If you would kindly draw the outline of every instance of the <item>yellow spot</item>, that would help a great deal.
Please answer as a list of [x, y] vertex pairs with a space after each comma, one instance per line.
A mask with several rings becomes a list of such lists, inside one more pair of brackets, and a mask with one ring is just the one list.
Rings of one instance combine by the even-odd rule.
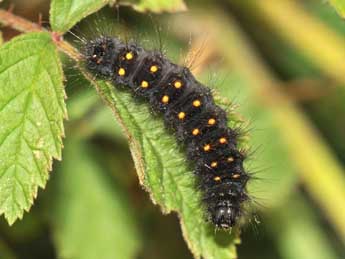
[[200, 100], [194, 100], [193, 103], [194, 108], [195, 107], [199, 107], [201, 104]]
[[123, 76], [127, 73], [126, 72], [124, 68], [120, 68], [118, 71], [118, 75]]
[[231, 163], [232, 162], [234, 161], [234, 158], [232, 157], [230, 157], [226, 160]]
[[169, 102], [169, 96], [167, 95], [165, 95], [163, 96], [161, 101], [163, 102], [161, 103], [165, 103], [165, 104]]
[[211, 145], [210, 144], [206, 144], [203, 148], [203, 149], [205, 152], [210, 151], [211, 147]]
[[180, 112], [179, 114], [178, 112], [178, 117], [180, 120], [184, 119], [186, 115], [185, 112]]
[[196, 128], [192, 131], [193, 136], [194, 135], [195, 136], [199, 134], [200, 132], [200, 130]]
[[158, 71], [158, 66], [154, 65], [153, 64], [150, 68], [150, 72], [154, 73]]
[[224, 144], [227, 142], [226, 138], [223, 137], [219, 139], [219, 143]]
[[218, 163], [215, 161], [211, 163], [211, 167], [213, 168], [217, 167]]
[[221, 178], [219, 176], [215, 176], [217, 177], [214, 177], [214, 181], [219, 182], [217, 181], [221, 181]]
[[141, 87], [143, 88], [147, 88], [149, 85], [150, 84], [146, 81], [144, 79], [141, 83]]
[[174, 86], [177, 90], [178, 89], [182, 87], [182, 82], [178, 80], [174, 82]]
[[234, 179], [236, 179], [240, 178], [240, 174], [235, 174], [231, 177]]
[[134, 59], [132, 58], [134, 57], [132, 52], [127, 52], [129, 53], [126, 53], [125, 58], [128, 60]]
[[208, 125], [214, 125], [216, 122], [217, 121], [213, 118], [212, 118], [208, 120]]

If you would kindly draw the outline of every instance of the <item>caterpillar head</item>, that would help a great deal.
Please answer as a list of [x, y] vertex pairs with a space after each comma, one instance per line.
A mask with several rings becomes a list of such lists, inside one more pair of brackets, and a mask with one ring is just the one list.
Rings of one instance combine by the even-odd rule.
[[86, 61], [86, 65], [87, 69], [98, 76], [108, 77], [113, 76], [114, 72], [114, 67], [116, 59], [116, 51], [117, 47], [120, 43], [116, 39], [103, 36], [90, 41], [85, 44], [84, 51], [84, 56]]
[[215, 208], [211, 216], [212, 223], [213, 222], [216, 226], [217, 227], [223, 229], [228, 229], [232, 227], [236, 224], [238, 219], [240, 215], [240, 210], [234, 206], [229, 205], [225, 204], [221, 204]]

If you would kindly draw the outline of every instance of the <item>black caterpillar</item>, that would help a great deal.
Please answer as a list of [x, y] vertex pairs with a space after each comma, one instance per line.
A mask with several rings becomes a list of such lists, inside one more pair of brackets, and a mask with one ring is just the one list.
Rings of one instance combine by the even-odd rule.
[[102, 36], [86, 43], [83, 50], [87, 69], [93, 74], [112, 81], [114, 85], [121, 85], [130, 89], [134, 94], [148, 100], [153, 110], [163, 114], [165, 123], [167, 127], [174, 130], [178, 141], [185, 145], [188, 159], [195, 165], [195, 172], [203, 194], [203, 200], [207, 208], [208, 219], [212, 221], [217, 228], [227, 229], [234, 226], [243, 214], [243, 203], [250, 198], [246, 191], [246, 184], [250, 177], [248, 173], [244, 170], [243, 163], [245, 156], [237, 146], [239, 131], [228, 127], [226, 112], [215, 104], [209, 88], [204, 86], [194, 78], [188, 68], [177, 65], [171, 62], [159, 51], [148, 51], [134, 43], [125, 43], [116, 38]]

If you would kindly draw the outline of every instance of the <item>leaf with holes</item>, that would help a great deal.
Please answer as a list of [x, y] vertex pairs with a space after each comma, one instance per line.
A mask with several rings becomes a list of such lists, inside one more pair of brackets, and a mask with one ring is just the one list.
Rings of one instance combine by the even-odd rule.
[[22, 218], [24, 210], [28, 211], [37, 195], [38, 187], [44, 187], [48, 178], [48, 172], [52, 166], [52, 158], [61, 159], [62, 137], [64, 133], [63, 124], [63, 119], [66, 115], [64, 99], [63, 78], [62, 70], [55, 48], [48, 33], [31, 33], [16, 38], [0, 47], [0, 119], [1, 123], [0, 130], [0, 214], [4, 214], [10, 225], [18, 218]]

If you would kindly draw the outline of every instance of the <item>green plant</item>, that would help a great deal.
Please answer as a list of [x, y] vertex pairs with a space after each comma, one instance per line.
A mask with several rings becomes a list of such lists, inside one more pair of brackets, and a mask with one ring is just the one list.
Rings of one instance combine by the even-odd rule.
[[[183, 236], [195, 258], [236, 258], [235, 246], [239, 241], [239, 234], [236, 230], [231, 233], [214, 232], [214, 228], [204, 221], [200, 200], [182, 151], [170, 152], [178, 149], [175, 139], [166, 132], [160, 119], [152, 115], [147, 105], [134, 102], [129, 93], [115, 90], [109, 83], [95, 80], [82, 68], [79, 51], [64, 38], [75, 24], [107, 5], [113, 5], [114, 1], [52, 0], [50, 8], [50, 23], [52, 31], [0, 9], [0, 22], [25, 33], [0, 46], [0, 211], [11, 225], [31, 208], [39, 187], [45, 188], [54, 159], [61, 160], [64, 134], [64, 122], [68, 111], [70, 119], [66, 124], [67, 135], [64, 146], [63, 161], [54, 170], [56, 175], [49, 200], [42, 200], [43, 213], [38, 218], [44, 218], [53, 229], [54, 242], [60, 258], [132, 258], [138, 251], [144, 239], [138, 232], [138, 218], [134, 209], [130, 205], [132, 201], [125, 186], [129, 187], [130, 182], [115, 172], [130, 172], [130, 169], [121, 167], [122, 149], [113, 155], [119, 156], [114, 159], [94, 144], [95, 132], [116, 142], [115, 150], [125, 135], [128, 141], [140, 183], [149, 193], [152, 201], [158, 203], [163, 213], [178, 212]], [[169, 21], [174, 24], [173, 37], [167, 36], [173, 54], [179, 47], [179, 40], [188, 38], [190, 32], [200, 33], [200, 27], [208, 33], [205, 58], [200, 66], [200, 77], [206, 81], [208, 60], [223, 55], [224, 66], [218, 67], [218, 77], [225, 78], [223, 83], [215, 86], [218, 104], [227, 107], [235, 97], [240, 106], [228, 110], [233, 123], [243, 122], [247, 118], [255, 118], [255, 128], [265, 130], [250, 132], [249, 141], [243, 139], [243, 145], [259, 146], [263, 143], [269, 143], [251, 162], [254, 169], [266, 168], [261, 176], [264, 180], [253, 182], [249, 190], [273, 213], [271, 231], [277, 234], [280, 221], [286, 223], [278, 238], [279, 246], [286, 256], [301, 255], [304, 250], [296, 245], [285, 246], [302, 221], [294, 220], [297, 208], [308, 206], [300, 191], [295, 195], [301, 202], [291, 203], [296, 210], [279, 213], [287, 207], [300, 178], [309, 193], [324, 211], [340, 237], [344, 240], [345, 230], [343, 219], [345, 215], [345, 183], [342, 165], [336, 160], [331, 150], [319, 136], [304, 114], [277, 85], [281, 85], [280, 80], [265, 67], [235, 20], [215, 4], [206, 2], [202, 4], [191, 3], [192, 14], [189, 18], [177, 15]], [[341, 83], [344, 79], [338, 64], [342, 61], [331, 55], [316, 55], [317, 45], [312, 48], [306, 48], [309, 37], [296, 37], [294, 33], [299, 30], [298, 26], [287, 26], [278, 13], [289, 12], [296, 24], [306, 16], [295, 1], [246, 1], [230, 1], [229, 5], [240, 14], [243, 10], [251, 14], [250, 19], [266, 20], [274, 28], [280, 29], [284, 26], [282, 37], [303, 53], [301, 59], [306, 59], [328, 76]], [[181, 1], [119, 1], [140, 12], [183, 11], [187, 6]], [[306, 233], [306, 246], [312, 247], [323, 242], [323, 253], [310, 253], [311, 258], [338, 258], [323, 237], [322, 231], [311, 222]], [[82, 80], [84, 88], [73, 91], [73, 79], [68, 72], [64, 76], [63, 63], [67, 69], [76, 65], [77, 80]], [[335, 40], [320, 36], [323, 41], [320, 46], [329, 46], [328, 51], [342, 46]], [[307, 208], [300, 213], [306, 221], [317, 222]], [[106, 111], [89, 88], [93, 88], [112, 112]], [[315, 22], [309, 22], [308, 35], [317, 35], [319, 27], [314, 28]], [[70, 99], [66, 101], [64, 81], [67, 76], [67, 92]], [[116, 117], [119, 127], [109, 119]], [[113, 170], [114, 177], [104, 174]], [[201, 37], [195, 36], [196, 46]], [[260, 11], [255, 14], [250, 12], [254, 9]], [[330, 1], [335, 4], [342, 1]]]

